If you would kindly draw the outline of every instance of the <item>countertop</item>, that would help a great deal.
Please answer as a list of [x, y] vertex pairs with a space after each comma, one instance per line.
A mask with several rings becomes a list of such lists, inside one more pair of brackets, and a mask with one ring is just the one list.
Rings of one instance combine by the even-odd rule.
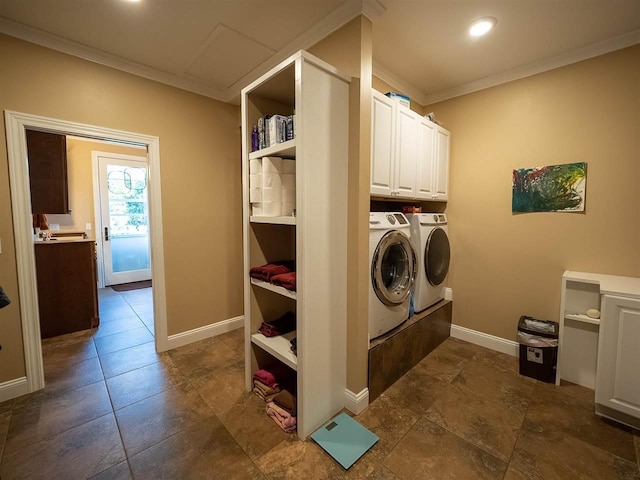
[[34, 241], [34, 245], [52, 245], [72, 243], [82, 243], [91, 242], [95, 243], [95, 240], [91, 239], [75, 238], [68, 237], [70, 238], [64, 238], [52, 239], [45, 241], [37, 240], [39, 241]]
[[567, 280], [571, 280], [595, 284], [599, 285], [601, 294], [624, 295], [636, 298], [640, 298], [640, 278], [618, 276], [571, 271], [566, 271], [564, 275]]

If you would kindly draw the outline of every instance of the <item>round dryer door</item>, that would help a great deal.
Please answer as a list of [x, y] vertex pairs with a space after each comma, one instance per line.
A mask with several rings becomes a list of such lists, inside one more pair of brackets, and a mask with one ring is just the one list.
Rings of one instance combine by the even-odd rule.
[[402, 304], [409, 298], [411, 289], [415, 280], [416, 270], [415, 254], [413, 250], [408, 237], [399, 231], [390, 231], [379, 241], [373, 256], [371, 268], [371, 274], [373, 289], [378, 297], [384, 304], [392, 306]]
[[436, 286], [441, 284], [445, 279], [448, 273], [450, 258], [450, 246], [447, 234], [442, 228], [437, 227], [432, 230], [426, 242], [424, 256], [424, 265], [427, 278], [430, 284]]

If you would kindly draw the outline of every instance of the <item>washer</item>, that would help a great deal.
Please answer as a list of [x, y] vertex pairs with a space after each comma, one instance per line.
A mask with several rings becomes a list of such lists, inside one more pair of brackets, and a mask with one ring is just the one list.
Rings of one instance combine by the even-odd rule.
[[370, 269], [369, 296], [369, 338], [373, 339], [389, 331], [406, 320], [409, 315], [409, 304], [412, 287], [414, 283], [417, 269], [415, 253], [411, 245], [410, 236], [410, 223], [402, 213], [376, 212], [370, 212], [370, 229], [369, 256]]
[[445, 298], [446, 282], [449, 269], [450, 257], [450, 247], [446, 215], [439, 213], [421, 213], [407, 215], [411, 225], [411, 241], [416, 254], [418, 273], [413, 289], [413, 304], [415, 313], [422, 311]]

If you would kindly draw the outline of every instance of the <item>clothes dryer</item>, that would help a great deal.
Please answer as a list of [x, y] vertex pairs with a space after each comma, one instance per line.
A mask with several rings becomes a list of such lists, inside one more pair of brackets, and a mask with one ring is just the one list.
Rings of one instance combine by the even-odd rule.
[[419, 213], [407, 215], [411, 225], [411, 241], [416, 254], [418, 269], [416, 280], [413, 289], [413, 303], [415, 312], [422, 311], [445, 298], [446, 284], [449, 269], [450, 257], [450, 246], [448, 234], [447, 218], [445, 214], [437, 213]]
[[369, 256], [370, 271], [369, 294], [369, 338], [373, 339], [391, 330], [406, 320], [409, 315], [409, 304], [411, 291], [416, 275], [416, 257], [410, 242], [410, 223], [402, 213], [376, 212], [370, 212], [370, 229]]

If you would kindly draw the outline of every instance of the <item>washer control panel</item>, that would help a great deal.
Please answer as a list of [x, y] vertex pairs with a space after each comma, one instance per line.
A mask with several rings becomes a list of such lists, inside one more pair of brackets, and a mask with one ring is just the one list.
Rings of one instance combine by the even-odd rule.
[[409, 222], [403, 213], [392, 212], [370, 212], [369, 224], [371, 229], [392, 228], [400, 228], [409, 226]]

